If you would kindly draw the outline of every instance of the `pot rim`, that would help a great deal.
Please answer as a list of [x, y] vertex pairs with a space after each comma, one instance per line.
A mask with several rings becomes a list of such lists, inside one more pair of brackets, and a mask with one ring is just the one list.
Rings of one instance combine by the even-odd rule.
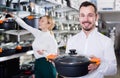
[[[54, 62], [59, 64], [66, 65], [72, 65], [70, 66], [75, 65], [80, 65], [88, 63], [90, 63], [90, 57], [89, 57], [82, 55], [61, 55], [63, 56], [59, 56], [54, 59]], [[58, 61], [61, 59], [65, 57], [66, 56], [70, 56], [71, 58], [71, 56], [75, 57], [79, 56], [83, 56], [83, 59], [84, 57], [86, 61], [82, 62], [72, 62], [74, 63], [70, 62], [66, 62]]]

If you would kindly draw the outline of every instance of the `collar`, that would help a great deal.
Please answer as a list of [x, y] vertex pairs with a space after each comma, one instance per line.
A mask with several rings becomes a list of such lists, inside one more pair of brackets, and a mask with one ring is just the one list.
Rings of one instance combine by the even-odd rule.
[[97, 28], [95, 28], [89, 33], [88, 37], [86, 35], [84, 31], [82, 30], [81, 32], [83, 36], [83, 37], [88, 38], [92, 36], [96, 33], [94, 32], [97, 32]]

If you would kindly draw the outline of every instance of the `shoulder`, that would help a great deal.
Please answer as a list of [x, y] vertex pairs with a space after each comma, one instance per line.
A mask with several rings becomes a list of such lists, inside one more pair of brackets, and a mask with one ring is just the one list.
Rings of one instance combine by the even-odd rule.
[[104, 40], [111, 40], [109, 37], [99, 32], [97, 34], [99, 35], [97, 36]]
[[112, 39], [111, 38], [107, 36], [102, 34], [103, 33], [98, 32], [97, 34], [99, 35], [97, 37], [101, 40], [98, 40], [104, 43], [102, 44], [109, 43], [113, 43]]

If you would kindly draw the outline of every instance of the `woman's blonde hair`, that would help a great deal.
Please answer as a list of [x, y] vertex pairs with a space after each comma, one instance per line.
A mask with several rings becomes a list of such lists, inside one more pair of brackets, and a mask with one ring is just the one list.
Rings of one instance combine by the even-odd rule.
[[48, 22], [49, 25], [50, 23], [50, 27], [48, 28], [51, 32], [52, 30], [53, 29], [55, 25], [55, 21], [54, 20], [51, 16], [46, 15], [42, 17], [46, 17]]
[[48, 22], [49, 25], [50, 23], [50, 27], [48, 29], [52, 35], [54, 33], [52, 31], [55, 25], [55, 21], [54, 20], [51, 16], [46, 15], [42, 17], [46, 17]]

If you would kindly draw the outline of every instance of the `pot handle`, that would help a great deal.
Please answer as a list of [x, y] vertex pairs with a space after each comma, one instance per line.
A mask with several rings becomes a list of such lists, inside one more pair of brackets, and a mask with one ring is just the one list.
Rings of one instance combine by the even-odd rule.
[[3, 51], [1, 47], [0, 49], [0, 53], [4, 52]]
[[100, 61], [101, 62], [99, 58], [94, 58], [90, 59], [91, 64], [92, 63], [95, 63], [96, 65], [100, 65]]
[[57, 54], [50, 54], [48, 55], [47, 55], [46, 59], [49, 60], [54, 60], [57, 56]]

